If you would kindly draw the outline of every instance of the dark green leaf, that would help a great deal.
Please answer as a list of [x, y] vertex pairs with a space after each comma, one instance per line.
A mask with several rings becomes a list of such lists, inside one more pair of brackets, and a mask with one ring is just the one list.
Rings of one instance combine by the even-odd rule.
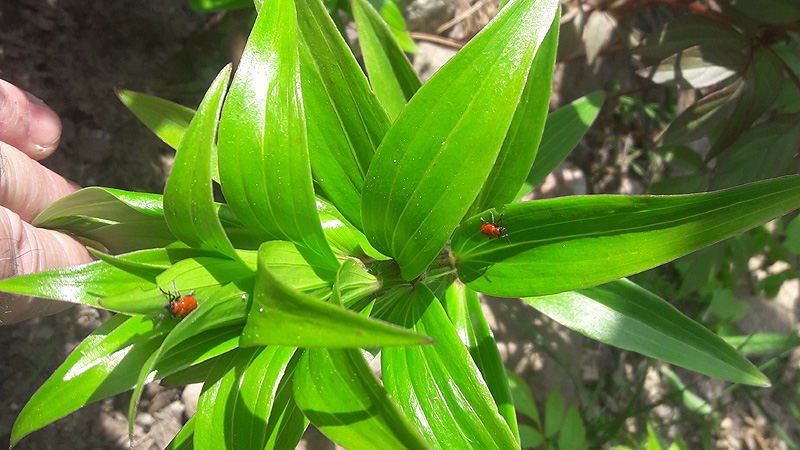
[[754, 19], [760, 22], [771, 23], [788, 24], [800, 20], [800, 7], [795, 0], [771, 0], [766, 6], [762, 1], [756, 0], [730, 0], [730, 3], [737, 9]]
[[752, 128], [743, 133], [739, 138], [724, 154], [719, 157], [715, 175], [711, 183], [711, 189], [719, 189], [754, 181], [762, 180], [795, 172], [793, 163], [797, 149], [797, 144], [800, 140], [800, 114], [789, 114], [775, 117]]
[[487, 238], [481, 234], [479, 216], [468, 219], [455, 233], [452, 240], [452, 251], [458, 259], [458, 273], [462, 281], [477, 291], [507, 297], [551, 294], [595, 285], [620, 278], [661, 264], [756, 226], [800, 206], [800, 176], [775, 179], [711, 193], [676, 196], [575, 196], [508, 205], [505, 212], [504, 222], [510, 241]]
[[501, 208], [504, 204], [512, 202], [526, 178], [536, 157], [548, 113], [552, 78], [557, 46], [560, 15], [559, 8], [551, 25], [534, 58], [519, 102], [494, 165], [477, 197], [466, 215], [471, 216], [489, 208]]
[[543, 297], [524, 298], [528, 303], [560, 323], [593, 339], [624, 349], [633, 351], [711, 376], [731, 381], [760, 386], [769, 386], [769, 380], [754, 366], [717, 335], [685, 316], [659, 297], [626, 280], [622, 280], [595, 287]]
[[384, 385], [393, 398], [400, 400], [400, 406], [434, 449], [446, 449], [476, 448], [485, 449], [508, 449], [519, 448], [516, 439], [499, 413], [490, 392], [467, 350], [460, 340], [440, 303], [423, 283], [411, 291], [399, 292], [392, 298], [384, 298], [373, 314], [418, 332], [431, 335], [436, 341], [435, 345], [428, 346], [382, 349], [382, 372]]
[[368, 172], [362, 196], [362, 214], [365, 233], [377, 250], [396, 259], [400, 265], [403, 278], [409, 280], [418, 277], [435, 258], [473, 201], [490, 171], [499, 151], [525, 83], [525, 79], [536, 52], [554, 18], [558, 5], [555, 1], [516, 0], [502, 10], [491, 23], [441, 69], [413, 97], [382, 141]]
[[247, 227], [261, 234], [264, 240], [278, 238], [292, 241], [305, 251], [307, 258], [320, 268], [330, 272], [332, 277], [338, 267], [337, 261], [325, 239], [316, 209], [309, 160], [297, 45], [295, 8], [292, 0], [280, 0], [261, 10], [246, 46], [223, 109], [219, 133], [220, 172], [222, 189], [233, 212]]
[[421, 86], [421, 82], [402, 50], [391, 30], [381, 18], [377, 11], [365, 0], [352, 0], [351, 5], [359, 34], [359, 41], [372, 88], [392, 119], [396, 118], [411, 98]]
[[764, 48], [760, 48], [755, 51], [744, 75], [744, 87], [733, 112], [726, 121], [721, 133], [704, 159], [708, 161], [727, 149], [732, 144], [772, 105], [780, 93], [784, 75], [779, 59], [770, 51]]
[[671, 146], [692, 141], [707, 136], [710, 130], [723, 121], [735, 106], [736, 102], [740, 97], [744, 89], [744, 84], [742, 80], [737, 80], [729, 85], [704, 97], [690, 106], [671, 122], [660, 138], [664, 146]]
[[639, 47], [633, 48], [633, 52], [646, 57], [661, 60], [698, 44], [706, 47], [738, 51], [748, 46], [747, 38], [731, 24], [706, 15], [694, 14], [687, 14], [676, 18], [665, 25], [662, 29], [647, 36]]
[[553, 438], [561, 428], [562, 423], [564, 416], [564, 402], [557, 386], [554, 386], [546, 401], [544, 424], [544, 433], [546, 438]]

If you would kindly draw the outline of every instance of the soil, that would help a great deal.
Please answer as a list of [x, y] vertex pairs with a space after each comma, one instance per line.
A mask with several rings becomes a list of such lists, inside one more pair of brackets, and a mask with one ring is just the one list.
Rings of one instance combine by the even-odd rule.
[[[61, 116], [64, 131], [58, 151], [42, 164], [82, 186], [98, 185], [137, 191], [162, 192], [173, 151], [150, 132], [116, 98], [114, 88], [124, 88], [159, 96], [194, 108], [218, 71], [232, 58], [223, 52], [241, 37], [229, 30], [245, 29], [236, 21], [246, 21], [249, 15], [229, 14], [219, 23], [220, 16], [193, 12], [186, 1], [156, 1], [14, 0], [0, 5], [0, 77], [38, 96]], [[107, 313], [89, 308], [74, 307], [63, 313], [0, 328], [0, 447], [8, 447], [12, 424], [24, 404], [83, 338], [109, 317]], [[127, 448], [127, 394], [92, 404], [24, 438], [15, 449], [89, 449], [106, 450]], [[179, 390], [152, 386], [147, 392], [137, 423], [137, 449], [164, 448], [185, 419]]]

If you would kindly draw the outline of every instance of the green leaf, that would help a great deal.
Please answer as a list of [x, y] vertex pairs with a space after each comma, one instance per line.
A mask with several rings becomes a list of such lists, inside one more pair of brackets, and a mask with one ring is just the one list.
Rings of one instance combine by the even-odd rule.
[[163, 292], [172, 289], [173, 282], [179, 292], [188, 293], [191, 289], [199, 300], [206, 295], [212, 296], [220, 285], [231, 283], [238, 285], [241, 291], [247, 292], [251, 290], [253, 283], [256, 253], [248, 251], [240, 251], [239, 256], [241, 262], [219, 257], [194, 257], [184, 259], [176, 263], [157, 277], [157, 283], [105, 297], [99, 302], [103, 307], [128, 314], [156, 315], [165, 312], [163, 307], [166, 297]]
[[104, 188], [91, 187], [82, 189], [51, 204], [32, 221], [33, 226], [64, 231], [100, 243], [112, 254], [116, 254], [151, 248], [165, 247], [176, 242], [176, 238], [170, 231], [163, 217], [161, 199], [160, 195], [128, 192]]
[[[274, 445], [284, 428], [281, 424], [287, 424], [288, 413], [294, 408], [292, 398], [284, 394], [291, 391], [291, 376], [296, 362], [292, 362], [296, 349], [287, 347], [270, 347], [243, 348], [232, 361], [219, 364], [213, 369], [203, 387], [194, 426], [204, 432], [194, 434], [194, 448], [198, 450], [249, 449], [280, 448]], [[292, 429], [296, 439], [291, 448], [295, 446], [305, 428], [303, 422], [294, 422]]]
[[329, 350], [325, 349], [308, 349], [302, 357], [294, 378], [295, 397], [298, 405], [309, 420], [322, 432], [343, 447], [357, 449], [429, 449], [430, 447], [411, 424], [374, 375], [358, 349]]
[[548, 115], [537, 154], [526, 180], [526, 187], [523, 192], [514, 199], [517, 200], [541, 183], [574, 148], [592, 124], [597, 116], [604, 101], [604, 94], [601, 90], [580, 98]]
[[558, 40], [560, 13], [559, 7], [552, 23], [533, 60], [522, 94], [494, 165], [478, 195], [467, 213], [469, 217], [491, 207], [499, 208], [513, 200], [527, 176], [536, 157], [548, 113], [551, 87]]
[[661, 60], [699, 44], [704, 47], [723, 49], [734, 51], [738, 51], [749, 46], [746, 37], [731, 24], [706, 15], [694, 14], [688, 14], [677, 17], [668, 23], [661, 29], [648, 35], [640, 46], [631, 50], [635, 53], [650, 58]]
[[501, 415], [508, 425], [517, 440], [519, 440], [515, 410], [505, 369], [495, 340], [481, 309], [480, 302], [476, 292], [459, 283], [452, 283], [445, 293], [444, 304], [448, 315], [463, 344], [467, 347], [473, 360], [483, 376]]
[[759, 386], [769, 386], [769, 381], [758, 369], [718, 336], [682, 314], [661, 298], [626, 280], [621, 280], [599, 286], [549, 296], [524, 298], [529, 304], [558, 322], [593, 339], [627, 350], [633, 351], [711, 376], [735, 382]]
[[248, 8], [253, 8], [253, 0], [190, 0], [190, 6], [194, 11], [209, 12]]
[[665, 146], [671, 146], [695, 140], [707, 136], [709, 131], [724, 120], [735, 106], [737, 99], [741, 96], [745, 84], [739, 79], [729, 85], [704, 97], [690, 106], [671, 122], [660, 137], [661, 143]]
[[784, 76], [780, 61], [771, 51], [764, 48], [759, 48], [753, 53], [753, 57], [744, 74], [744, 85], [742, 93], [732, 114], [726, 121], [721, 133], [705, 157], [707, 162], [725, 150], [732, 144], [774, 103], [781, 91]]
[[490, 171], [499, 151], [523, 88], [533, 58], [557, 11], [558, 1], [516, 0], [503, 9], [490, 24], [430, 79], [409, 102], [381, 143], [368, 172], [362, 196], [362, 215], [365, 234], [380, 252], [395, 258], [400, 265], [403, 278], [409, 280], [418, 277], [435, 258], [473, 201]]
[[564, 418], [564, 402], [557, 386], [554, 386], [546, 401], [544, 423], [544, 433], [546, 438], [554, 438], [561, 428], [562, 422]]
[[231, 72], [231, 66], [227, 65], [212, 83], [199, 107], [197, 112], [182, 140], [176, 156], [174, 165], [164, 191], [164, 216], [171, 232], [182, 241], [191, 247], [214, 250], [233, 259], [239, 259], [221, 224], [213, 198], [213, 189], [211, 180], [212, 158], [212, 148], [216, 137], [218, 118], [222, 107], [224, 95]]
[[119, 98], [133, 113], [139, 119], [163, 141], [173, 149], [177, 149], [182, 139], [184, 134], [195, 114], [194, 110], [167, 100], [141, 93], [122, 89], [118, 89], [116, 93]]
[[796, 21], [800, 19], [800, 7], [794, 0], [771, 0], [767, 8], [763, 2], [756, 0], [731, 0], [730, 3], [737, 9], [754, 19], [760, 22], [783, 24], [788, 24]]
[[364, 178], [375, 151], [390, 126], [390, 119], [377, 98], [370, 89], [367, 79], [326, 11], [319, 0], [297, 0], [298, 40], [303, 96], [305, 104], [309, 150], [314, 177], [326, 196], [347, 219], [357, 227], [361, 228], [360, 204]]
[[721, 48], [694, 46], [667, 58], [655, 66], [638, 70], [637, 74], [659, 84], [663, 84], [687, 89], [691, 88], [698, 89], [711, 86], [727, 79], [743, 71], [746, 65], [746, 56], [739, 50], [730, 50]]
[[559, 450], [578, 450], [586, 448], [586, 431], [577, 408], [572, 404], [568, 409], [557, 441]]
[[763, 122], [751, 128], [742, 134], [736, 142], [724, 153], [719, 156], [715, 175], [711, 183], [711, 189], [718, 189], [789, 174], [795, 171], [793, 163], [797, 149], [797, 144], [800, 140], [800, 113], [777, 116], [768, 121]]
[[672, 196], [576, 196], [507, 205], [503, 221], [511, 242], [487, 238], [481, 234], [479, 216], [471, 217], [454, 233], [451, 248], [458, 261], [458, 273], [461, 280], [477, 291], [503, 297], [546, 295], [600, 284], [648, 269], [754, 227], [800, 206], [800, 176], [775, 179], [710, 193]]
[[157, 327], [155, 322], [145, 318], [117, 315], [109, 320], [83, 341], [37, 391], [20, 413], [12, 429], [10, 442], [12, 446], [28, 434], [90, 403], [128, 390], [133, 387], [142, 364], [160, 345], [171, 325]]
[[730, 345], [736, 348], [741, 354], [779, 353], [787, 351], [800, 346], [800, 336], [793, 333], [777, 334], [766, 333], [744, 336], [726, 336], [722, 339]]
[[429, 338], [392, 325], [375, 321], [333, 305], [316, 299], [292, 289], [276, 277], [266, 256], [269, 248], [263, 245], [259, 253], [258, 270], [254, 292], [254, 299], [242, 337], [242, 346], [261, 345], [282, 345], [286, 346], [338, 348], [376, 346], [424, 345], [431, 342]]
[[351, 6], [358, 30], [359, 42], [363, 55], [366, 68], [370, 78], [371, 87], [392, 119], [396, 118], [411, 98], [421, 86], [421, 82], [397, 41], [392, 31], [373, 7], [365, 0], [351, 0]]
[[[142, 291], [155, 288], [155, 278], [152, 274], [130, 273], [125, 269], [121, 269], [118, 264], [111, 264], [105, 261], [95, 261], [91, 263], [46, 271], [0, 280], [0, 291], [83, 304], [104, 308], [99, 302], [101, 298], [123, 294], [129, 291]], [[169, 252], [162, 250], [148, 250], [121, 256], [128, 261], [146, 264], [162, 262], [169, 259]]]
[[310, 169], [297, 46], [295, 8], [292, 0], [280, 0], [261, 10], [246, 46], [223, 109], [219, 133], [219, 146], [221, 186], [232, 210], [245, 225], [263, 236], [264, 240], [275, 238], [288, 240], [298, 245], [315, 265], [333, 274], [339, 265], [325, 239], [316, 209]]
[[195, 420], [193, 415], [186, 423], [177, 435], [170, 442], [164, 450], [193, 450], [194, 448], [193, 444], [194, 436], [194, 428]]
[[431, 335], [436, 341], [435, 345], [428, 346], [382, 349], [382, 372], [384, 385], [394, 399], [401, 399], [400, 406], [434, 449], [466, 448], [505, 449], [519, 448], [516, 439], [499, 413], [490, 392], [467, 350], [460, 340], [440, 303], [423, 283], [412, 291], [398, 292], [391, 298], [383, 297], [373, 314], [418, 332]]
[[[506, 376], [509, 383], [509, 388], [512, 395], [514, 408], [520, 413], [523, 414], [532, 420], [534, 424], [540, 427], [541, 425], [537, 408], [530, 389], [525, 380], [520, 377], [511, 370], [506, 369]], [[525, 447], [522, 437], [522, 430], [525, 425], [520, 425], [520, 437], [522, 441], [523, 447]]]

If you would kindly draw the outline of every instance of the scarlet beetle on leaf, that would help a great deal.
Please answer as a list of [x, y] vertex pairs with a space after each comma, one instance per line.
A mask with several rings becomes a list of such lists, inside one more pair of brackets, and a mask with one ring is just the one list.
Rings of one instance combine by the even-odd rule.
[[481, 218], [480, 219], [482, 223], [481, 228], [481, 234], [489, 238], [490, 239], [496, 237], [499, 239], [506, 238], [507, 241], [510, 242], [509, 235], [506, 231], [506, 228], [502, 226], [502, 220], [504, 211], [500, 216], [496, 222], [492, 211], [490, 211], [491, 221], [492, 222], [488, 222]]
[[164, 307], [172, 318], [176, 316], [183, 318], [193, 311], [197, 306], [197, 300], [194, 296], [194, 291], [190, 292], [191, 293], [183, 297], [177, 289], [174, 280], [172, 283], [172, 287], [175, 293], [165, 291], [159, 287], [159, 290], [163, 293], [168, 296], [169, 302], [164, 305]]

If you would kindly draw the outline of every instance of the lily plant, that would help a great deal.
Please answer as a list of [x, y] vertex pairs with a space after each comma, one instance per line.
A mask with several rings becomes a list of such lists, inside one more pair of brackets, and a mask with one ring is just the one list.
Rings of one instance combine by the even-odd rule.
[[[768, 386], [770, 381], [724, 340], [625, 277], [664, 263], [754, 227], [800, 206], [800, 176], [784, 177], [713, 192], [674, 196], [580, 196], [519, 202], [575, 145], [598, 112], [603, 96], [595, 93], [547, 115], [559, 23], [558, 0], [510, 0], [482, 31], [422, 86], [389, 28], [366, 0], [351, 0], [366, 69], [365, 75], [320, 0], [269, 0], [262, 3], [239, 66], [222, 69], [196, 110], [132, 91], [119, 91], [126, 106], [178, 153], [163, 195], [90, 187], [57, 201], [38, 216], [33, 225], [65, 231], [85, 240], [98, 260], [92, 263], [0, 281], [0, 290], [89, 305], [117, 313], [82, 343], [27, 403], [13, 427], [11, 443], [89, 403], [133, 389], [129, 416], [134, 417], [144, 384], [158, 379], [167, 386], [203, 382], [198, 410], [168, 448], [223, 449], [294, 448], [310, 422], [339, 445], [354, 449], [520, 448], [520, 438], [508, 382], [494, 338], [480, 307], [479, 296], [518, 297], [555, 320], [594, 339], [732, 382]], [[197, 304], [181, 303], [178, 316], [164, 310], [165, 301], [180, 302], [191, 292]], [[213, 184], [219, 183], [226, 202], [215, 202]]]

